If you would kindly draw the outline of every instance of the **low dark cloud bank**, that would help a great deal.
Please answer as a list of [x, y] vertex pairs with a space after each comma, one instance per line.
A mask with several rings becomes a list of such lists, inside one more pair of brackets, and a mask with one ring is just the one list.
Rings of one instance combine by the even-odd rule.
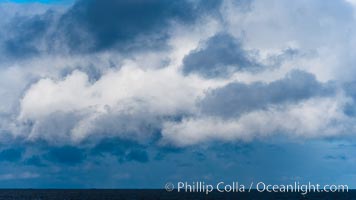
[[294, 103], [314, 97], [333, 95], [335, 90], [333, 83], [328, 83], [324, 84], [317, 81], [314, 75], [306, 72], [296, 70], [287, 75], [285, 78], [268, 83], [256, 82], [251, 84], [239, 83], [240, 82], [231, 83], [223, 87], [208, 92], [205, 98], [200, 101], [200, 106], [203, 113], [225, 117], [237, 117], [247, 112], [266, 108], [271, 105], [280, 105]]

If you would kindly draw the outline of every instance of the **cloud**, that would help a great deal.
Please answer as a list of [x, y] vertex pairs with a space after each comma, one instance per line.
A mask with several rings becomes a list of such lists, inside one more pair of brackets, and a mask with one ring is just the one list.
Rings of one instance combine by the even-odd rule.
[[[0, 151], [0, 161], [9, 164], [18, 165], [18, 164], [30, 167], [45, 167], [49, 169], [55, 166], [60, 167], [64, 166], [77, 167], [87, 163], [88, 164], [94, 164], [98, 166], [105, 165], [105, 162], [112, 160], [114, 157], [118, 165], [122, 165], [128, 162], [134, 162], [147, 163], [150, 159], [150, 151], [156, 151], [156, 147], [150, 147], [147, 142], [143, 143], [135, 141], [131, 138], [127, 139], [123, 139], [119, 137], [107, 137], [105, 138], [97, 138], [81, 142], [74, 145], [68, 144], [61, 144], [59, 141], [56, 145], [52, 141], [48, 142], [45, 140], [36, 140], [24, 143], [20, 141], [9, 146], [19, 145], [22, 148], [10, 148]], [[161, 152], [167, 152], [163, 148]]]
[[180, 146], [186, 146], [215, 141], [241, 141], [248, 142], [254, 140], [267, 140], [274, 137], [294, 139], [331, 138], [349, 134], [356, 130], [353, 124], [353, 119], [348, 117], [343, 111], [345, 100], [340, 99], [333, 97], [322, 97], [320, 98], [314, 98], [294, 104], [289, 104], [285, 106], [271, 106], [263, 110], [252, 111], [237, 118], [225, 119], [218, 117], [199, 115], [195, 117], [184, 118], [181, 122], [168, 122], [163, 125], [162, 135], [163, 135], [161, 142], [164, 144], [174, 144]]
[[231, 74], [236, 71], [254, 71], [258, 70], [261, 66], [255, 61], [252, 54], [242, 48], [241, 41], [228, 34], [224, 33], [220, 33], [208, 39], [208, 40], [204, 46], [194, 50], [188, 55], [184, 58], [183, 63], [183, 72], [186, 74], [193, 73], [197, 73], [205, 77], [212, 78], [222, 76], [227, 76]]
[[333, 161], [337, 161], [344, 160], [342, 161], [348, 160], [348, 157], [344, 155], [335, 155], [337, 156], [333, 155], [328, 155], [324, 157], [324, 159]]
[[[35, 4], [0, 3], [0, 143], [4, 145], [0, 150], [0, 157], [3, 186], [44, 187], [136, 187], [158, 187], [167, 180], [197, 179], [204, 177], [210, 180], [220, 179], [219, 172], [227, 171], [223, 178], [241, 177], [248, 181], [259, 176], [277, 182], [294, 179], [305, 180], [333, 172], [333, 180], [352, 180], [354, 160], [344, 156], [350, 154], [355, 132], [356, 95], [355, 72], [355, 7], [348, 1], [330, 1], [232, 0], [213, 1], [187, 0], [172, 2], [165, 0], [79, 0], [69, 4]], [[324, 168], [317, 174], [307, 172], [306, 168]], [[337, 149], [339, 143], [351, 146]], [[310, 164], [306, 166], [298, 165], [301, 161]], [[267, 154], [280, 156], [266, 158]], [[296, 173], [290, 175], [290, 168]], [[346, 165], [334, 165], [341, 162]], [[264, 169], [270, 169], [267, 175]]]
[[[163, 30], [168, 24], [169, 20], [173, 19], [180, 20], [191, 20], [193, 13], [187, 1], [182, 1], [171, 3], [159, 0], [140, 1], [116, 0], [102, 1], [96, 0], [79, 1], [61, 17], [59, 25], [64, 32], [65, 30], [65, 36], [71, 49], [85, 51], [96, 51], [110, 47], [118, 43], [121, 45], [127, 45], [126, 42], [134, 39], [139, 36], [146, 36]], [[83, 33], [90, 34], [89, 38], [83, 37]], [[85, 46], [91, 39], [92, 46]], [[77, 47], [83, 47], [84, 44], [85, 48], [80, 49]], [[154, 40], [159, 42], [160, 38]]]
[[147, 151], [146, 153], [148, 147], [129, 140], [125, 140], [114, 138], [110, 138], [112, 139], [105, 139], [103, 140], [94, 147], [92, 148], [91, 153], [91, 154], [100, 156], [111, 155], [115, 156], [120, 163], [128, 162], [131, 161], [135, 161], [144, 163], [149, 161], [149, 157]]
[[[224, 17], [225, 27], [230, 33], [236, 37], [242, 37], [245, 49], [257, 49], [261, 55], [266, 55], [280, 51], [282, 49], [292, 48], [297, 49], [301, 52], [311, 51], [314, 55], [305, 61], [299, 60], [288, 66], [290, 68], [297, 68], [305, 70], [314, 74], [321, 80], [331, 80], [335, 79], [348, 81], [352, 79], [347, 71], [354, 71], [351, 63], [354, 63], [354, 59], [350, 55], [351, 49], [349, 45], [354, 45], [354, 40], [352, 34], [355, 30], [353, 25], [354, 17], [354, 12], [351, 5], [344, 0], [328, 2], [318, 0], [311, 3], [306, 1], [290, 2], [275, 0], [268, 2], [257, 0], [252, 1], [248, 9], [238, 12], [239, 8], [239, 4], [234, 1], [224, 1], [222, 14]], [[347, 70], [338, 70], [342, 68]]]
[[0, 174], [0, 180], [4, 181], [8, 180], [25, 179], [32, 179], [39, 178], [40, 176], [39, 174], [30, 172], [23, 172], [21, 173], [12, 173], [4, 174]]
[[58, 147], [50, 149], [47, 155], [45, 155], [45, 156], [49, 161], [59, 163], [59, 164], [72, 165], [78, 164], [84, 161], [86, 157], [85, 151], [84, 153], [83, 150], [79, 148], [71, 146], [61, 146], [63, 147]]
[[[139, 0], [131, 1], [120, 0], [100, 1], [95, 0], [85, 1], [80, 0], [60, 8], [51, 5], [32, 12], [19, 15], [8, 13], [6, 22], [0, 22], [0, 27], [10, 27], [2, 30], [1, 49], [5, 60], [0, 63], [0, 92], [3, 97], [0, 106], [1, 116], [0, 120], [1, 132], [8, 137], [34, 142], [44, 140], [52, 144], [82, 147], [82, 142], [99, 142], [103, 139], [117, 137], [145, 144], [152, 142], [159, 145], [161, 140], [181, 145], [218, 140], [240, 140], [249, 141], [262, 135], [277, 135], [282, 132], [289, 136], [324, 136], [315, 132], [329, 128], [327, 136], [343, 135], [342, 125], [353, 130], [350, 122], [354, 115], [354, 99], [352, 89], [352, 76], [346, 80], [340, 78], [342, 73], [352, 69], [352, 52], [347, 53], [350, 48], [346, 45], [351, 37], [336, 27], [353, 32], [349, 25], [353, 20], [351, 10], [345, 2], [336, 2], [324, 4], [319, 1], [307, 4], [292, 2], [295, 8], [276, 0], [269, 4], [258, 0], [250, 2], [240, 1], [182, 1], [171, 3], [155, 0], [143, 1]], [[145, 153], [139, 149], [124, 153], [130, 155], [122, 160], [146, 160]], [[287, 115], [294, 119], [294, 123], [279, 124]], [[319, 115], [330, 110], [335, 115], [328, 118]], [[313, 118], [311, 125], [302, 118]], [[341, 123], [332, 128], [333, 120]], [[201, 126], [209, 127], [198, 131]], [[304, 115], [296, 111], [310, 113]], [[270, 122], [270, 127], [262, 121]], [[290, 31], [291, 23], [295, 29]]]
[[344, 110], [345, 114], [349, 115], [351, 117], [355, 117], [356, 111], [356, 91], [355, 93], [356, 86], [356, 82], [347, 82], [349, 83], [345, 83], [343, 86], [344, 91], [346, 96], [350, 97], [350, 101], [345, 105]]
[[[115, 49], [122, 52], [141, 51], [145, 49], [163, 49], [167, 48], [166, 41], [168, 38], [168, 28], [173, 23], [183, 23], [192, 24], [202, 15], [208, 12], [212, 13], [217, 11], [221, 2], [219, 1], [204, 1], [198, 0], [190, 1], [186, 0], [175, 2], [168, 2], [164, 0], [150, 0], [146, 1], [138, 0], [133, 1], [127, 0], [109, 0], [105, 1], [93, 0], [88, 1], [84, 0], [79, 0], [71, 4], [63, 4], [55, 6], [51, 5], [40, 5], [45, 8], [40, 12], [31, 13], [12, 17], [5, 25], [7, 31], [3, 33], [4, 39], [0, 43], [4, 54], [3, 59], [15, 59], [27, 58], [44, 54], [83, 54]], [[18, 5], [15, 9], [15, 11], [21, 12], [21, 8], [29, 5]]]
[[48, 4], [48, 5], [32, 3], [27, 4], [5, 3], [0, 3], [0, 9], [2, 13], [1, 17], [4, 19], [0, 24], [3, 30], [0, 33], [1, 37], [0, 42], [0, 48], [2, 63], [5, 61], [18, 61], [42, 54], [48, 54], [55, 48], [54, 42], [57, 38], [50, 38], [50, 32], [54, 32], [57, 19], [66, 9], [69, 5], [58, 5], [56, 6]]
[[330, 96], [334, 95], [334, 89], [331, 83], [327, 84], [324, 84], [317, 81], [314, 75], [301, 71], [291, 71], [285, 78], [268, 83], [258, 82], [247, 84], [237, 82], [231, 83], [226, 86], [209, 91], [199, 103], [202, 112], [209, 115], [219, 116], [228, 118], [241, 116], [243, 114], [255, 110], [264, 109], [272, 105], [281, 105], [294, 103], [314, 97], [321, 96]]
[[9, 32], [12, 33], [11, 36], [4, 40], [4, 50], [8, 56], [10, 56], [13, 58], [18, 58], [38, 55], [42, 49], [38, 48], [41, 47], [41, 42], [42, 38], [46, 36], [47, 29], [49, 27], [53, 17], [53, 12], [48, 11], [44, 14], [40, 14], [29, 17], [15, 17], [10, 24]]
[[154, 132], [164, 118], [186, 115], [194, 111], [196, 98], [204, 93], [204, 88], [213, 87], [217, 84], [195, 77], [183, 77], [173, 69], [166, 68], [151, 70], [145, 70], [128, 66], [117, 70], [108, 71], [98, 81], [90, 83], [86, 74], [79, 71], [74, 72], [62, 80], [42, 79], [28, 89], [21, 102], [21, 112], [18, 120], [27, 130], [17, 132], [26, 133], [20, 135], [29, 139], [44, 138], [51, 140], [54, 136], [65, 140], [80, 141], [90, 135], [106, 134], [107, 136], [118, 135], [124, 136], [126, 134], [145, 136], [150, 135], [148, 131]]

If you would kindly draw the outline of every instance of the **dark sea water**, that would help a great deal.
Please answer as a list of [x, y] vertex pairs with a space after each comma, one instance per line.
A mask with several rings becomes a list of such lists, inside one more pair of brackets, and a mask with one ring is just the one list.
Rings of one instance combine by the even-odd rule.
[[53, 189], [2, 189], [0, 192], [0, 200], [60, 200], [115, 200], [175, 200], [182, 199], [191, 200], [202, 199], [207, 200], [232, 199], [236, 200], [241, 199], [255, 200], [290, 199], [292, 200], [297, 199], [303, 200], [307, 199], [338, 200], [356, 200], [356, 190], [349, 190], [349, 192], [341, 193], [310, 193], [306, 195], [302, 195], [299, 193], [260, 193], [256, 191], [241, 193], [225, 193], [213, 192], [207, 195], [203, 193], [178, 193], [177, 191], [169, 192], [162, 190], [114, 190], [92, 189], [85, 190]]

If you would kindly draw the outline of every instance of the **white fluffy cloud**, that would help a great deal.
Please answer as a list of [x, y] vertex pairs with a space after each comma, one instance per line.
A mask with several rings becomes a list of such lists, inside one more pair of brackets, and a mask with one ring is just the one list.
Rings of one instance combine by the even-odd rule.
[[41, 122], [44, 119], [58, 113], [86, 113], [72, 128], [66, 131], [73, 133], [74, 138], [81, 138], [90, 131], [91, 123], [99, 118], [114, 113], [118, 119], [120, 115], [135, 115], [147, 113], [147, 117], [168, 116], [173, 116], [183, 114], [192, 114], [195, 110], [195, 102], [197, 98], [202, 97], [204, 91], [208, 88], [213, 88], [222, 84], [202, 79], [196, 76], [185, 77], [181, 75], [173, 68], [151, 69], [142, 69], [134, 67], [128, 67], [124, 66], [119, 70], [108, 71], [96, 82], [90, 83], [86, 74], [80, 71], [75, 71], [61, 80], [56, 81], [48, 78], [42, 79], [30, 87], [26, 92], [21, 102], [21, 112], [19, 118], [20, 121], [32, 121], [36, 124]]

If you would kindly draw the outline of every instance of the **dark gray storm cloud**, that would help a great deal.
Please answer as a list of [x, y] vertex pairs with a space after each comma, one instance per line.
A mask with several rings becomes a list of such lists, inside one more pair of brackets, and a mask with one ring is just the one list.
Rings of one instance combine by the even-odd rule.
[[113, 48], [120, 50], [141, 49], [154, 48], [158, 47], [163, 48], [168, 37], [167, 32], [167, 27], [171, 21], [177, 21], [183, 23], [191, 23], [208, 12], [212, 13], [216, 12], [220, 5], [221, 1], [210, 0], [206, 1], [197, 0], [193, 1], [184, 0], [180, 1], [155, 0], [80, 0], [70, 7], [66, 12], [62, 13], [49, 10], [43, 14], [25, 17], [16, 17], [7, 25], [9, 30], [6, 38], [2, 41], [3, 51], [6, 55], [5, 57], [16, 57], [18, 58], [36, 55], [39, 53], [85, 53], [96, 52]]
[[263, 109], [272, 104], [282, 105], [286, 103], [293, 103], [313, 97], [318, 96], [323, 96], [333, 94], [334, 90], [333, 89], [332, 83], [325, 84], [318, 82], [313, 74], [297, 70], [294, 70], [284, 78], [270, 83], [257, 82], [250, 84], [241, 83], [237, 82], [229, 84], [221, 88], [216, 89], [209, 92], [204, 99], [201, 100], [199, 104], [202, 112], [211, 115], [216, 115], [224, 117], [237, 117], [244, 113], [254, 110]]
[[231, 72], [240, 71], [245, 71], [247, 70], [252, 71], [257, 69], [261, 66], [253, 59], [249, 52], [245, 51], [242, 46], [241, 41], [228, 34], [224, 33], [220, 33], [208, 39], [208, 40], [203, 48], [199, 48], [193, 51], [183, 59], [183, 72], [186, 74], [193, 73], [197, 73], [205, 77], [228, 76]]
[[[111, 47], [116, 44], [124, 45], [128, 41], [132, 40], [139, 36], [145, 36], [159, 32], [166, 26], [169, 19], [174, 18], [178, 20], [191, 20], [193, 13], [190, 7], [186, 1], [177, 1], [173, 2], [161, 0], [150, 0], [146, 1], [138, 0], [131, 1], [125, 0], [111, 0], [107, 1], [95, 0], [81, 0], [76, 3], [67, 13], [63, 15], [60, 21], [60, 28], [64, 31], [69, 47], [76, 50], [81, 47], [87, 48], [82, 50], [97, 51]], [[158, 42], [165, 37], [161, 35], [154, 39]], [[83, 31], [90, 34], [88, 38], [83, 37]], [[93, 41], [86, 41], [86, 39], [93, 39]], [[85, 45], [89, 43], [89, 47]]]

